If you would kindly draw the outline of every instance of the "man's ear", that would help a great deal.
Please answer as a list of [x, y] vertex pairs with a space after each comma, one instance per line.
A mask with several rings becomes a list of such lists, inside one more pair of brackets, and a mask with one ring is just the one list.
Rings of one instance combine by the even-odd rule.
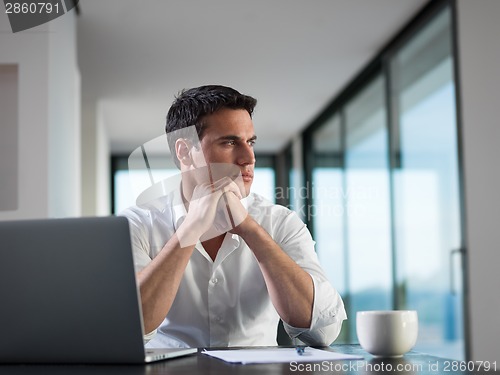
[[193, 163], [191, 158], [190, 151], [191, 145], [186, 139], [180, 138], [176, 140], [175, 147], [176, 155], [180, 163], [184, 165], [189, 166]]

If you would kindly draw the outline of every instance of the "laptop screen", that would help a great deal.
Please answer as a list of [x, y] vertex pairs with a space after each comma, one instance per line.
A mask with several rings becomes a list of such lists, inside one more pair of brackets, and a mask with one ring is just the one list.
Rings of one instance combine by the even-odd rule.
[[0, 299], [2, 306], [0, 310], [0, 362], [45, 363], [139, 363], [144, 361], [144, 349], [142, 337], [142, 320], [133, 264], [128, 220], [121, 217], [91, 217], [86, 218], [31, 220], [0, 222]]

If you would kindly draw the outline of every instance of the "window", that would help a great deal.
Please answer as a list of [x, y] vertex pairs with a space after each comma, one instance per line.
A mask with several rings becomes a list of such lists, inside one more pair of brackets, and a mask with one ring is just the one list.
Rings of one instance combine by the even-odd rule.
[[276, 203], [276, 181], [275, 160], [274, 155], [256, 154], [256, 162], [254, 170], [254, 179], [252, 185], [251, 191], [260, 195], [267, 199], [272, 203]]
[[[318, 256], [330, 279], [343, 297], [350, 318], [342, 330], [341, 341], [356, 342], [355, 319], [356, 311], [379, 309], [414, 309], [418, 311], [420, 328], [416, 349], [422, 351], [460, 360], [464, 358], [463, 276], [461, 267], [462, 239], [456, 108], [451, 10], [445, 1], [431, 3], [424, 13], [376, 58], [372, 63], [331, 105], [304, 133], [304, 142], [307, 183], [313, 185], [313, 196], [308, 201], [309, 222], [317, 242]], [[332, 215], [335, 206], [341, 214]]]
[[417, 350], [439, 352], [448, 357], [463, 350], [462, 311], [461, 284], [456, 282], [460, 280], [459, 251], [461, 247], [458, 163], [454, 75], [451, 47], [451, 15], [449, 9], [445, 9], [422, 30], [397, 51], [390, 63], [394, 115], [393, 154], [398, 156], [393, 174], [394, 192], [394, 233], [397, 267], [398, 307], [418, 310], [420, 327]]
[[384, 91], [385, 80], [379, 75], [345, 105], [345, 163], [344, 167], [345, 179], [346, 212], [345, 221], [346, 228], [345, 239], [348, 249], [348, 267], [349, 303], [348, 312], [351, 337], [355, 337], [355, 311], [389, 309], [393, 306], [392, 295], [392, 269], [389, 177], [387, 119]]
[[113, 176], [112, 187], [113, 191], [112, 208], [112, 213], [118, 213], [131, 206], [135, 205], [137, 200], [141, 193], [156, 183], [173, 178], [180, 173], [171, 159], [169, 155], [149, 157], [148, 162], [152, 164], [152, 168], [148, 169], [145, 165], [143, 167], [139, 160], [131, 161], [132, 154], [130, 157], [124, 156], [116, 156], [112, 158], [112, 170]]
[[[129, 156], [114, 156], [112, 159], [112, 193], [113, 197], [112, 202], [112, 213], [118, 213], [128, 207], [135, 205], [137, 200], [143, 192], [154, 185], [163, 183], [164, 186], [171, 186], [177, 183], [180, 173], [168, 153], [163, 153], [162, 155], [156, 154], [147, 157], [147, 162], [142, 153], [142, 149], [140, 147]], [[267, 199], [274, 203], [275, 201], [275, 177], [274, 160], [272, 156], [266, 155], [256, 155], [257, 163], [254, 172], [254, 181], [252, 185], [252, 191], [263, 196]]]
[[334, 117], [313, 135], [313, 151], [316, 162], [312, 172], [312, 180], [314, 184], [312, 188], [312, 202], [309, 213], [309, 220], [314, 221], [313, 236], [316, 242], [316, 249], [319, 258], [323, 264], [329, 266], [325, 270], [330, 280], [343, 295], [347, 291], [345, 278], [346, 270], [343, 248], [345, 205], [344, 176], [342, 168], [342, 147], [340, 143], [340, 119], [338, 115]]

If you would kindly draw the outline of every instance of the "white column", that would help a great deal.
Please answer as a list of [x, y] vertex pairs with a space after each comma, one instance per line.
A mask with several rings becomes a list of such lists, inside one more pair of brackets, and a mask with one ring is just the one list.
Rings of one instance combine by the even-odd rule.
[[7, 15], [0, 11], [0, 64], [16, 65], [18, 72], [17, 92], [18, 98], [18, 114], [15, 126], [17, 133], [17, 155], [10, 156], [6, 163], [17, 161], [18, 201], [14, 209], [0, 211], [0, 220], [70, 216], [78, 216], [80, 212], [80, 172], [79, 163], [80, 126], [79, 74], [76, 62], [75, 12], [73, 11], [46, 24], [22, 32], [12, 33]]
[[459, 77], [461, 90], [461, 110], [463, 125], [462, 129], [465, 184], [466, 216], [467, 220], [468, 272], [471, 345], [471, 359], [481, 361], [496, 361], [500, 366], [500, 291], [500, 273], [498, 269], [500, 262], [500, 104], [499, 96], [500, 86], [500, 24], [497, 19], [500, 14], [500, 0], [457, 0]]

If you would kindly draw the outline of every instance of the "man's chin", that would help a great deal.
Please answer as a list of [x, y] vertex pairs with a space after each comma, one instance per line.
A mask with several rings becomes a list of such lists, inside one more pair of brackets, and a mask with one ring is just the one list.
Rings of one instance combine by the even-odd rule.
[[244, 193], [245, 193], [244, 197], [250, 196], [249, 195], [251, 191], [251, 183], [249, 184], [245, 183], [244, 186]]

